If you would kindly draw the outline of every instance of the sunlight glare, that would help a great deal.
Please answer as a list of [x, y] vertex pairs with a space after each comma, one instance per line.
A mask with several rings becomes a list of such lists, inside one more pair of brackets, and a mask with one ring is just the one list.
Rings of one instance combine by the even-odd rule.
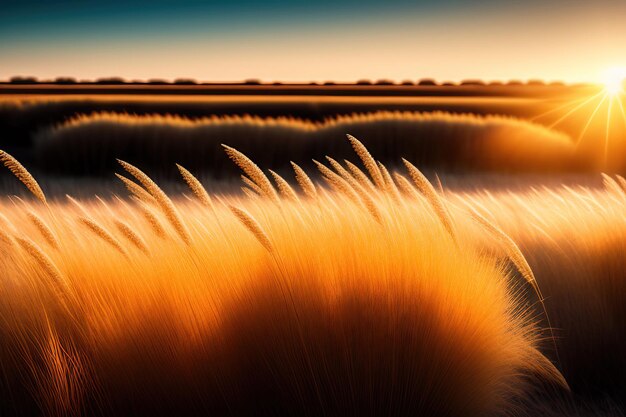
[[602, 80], [605, 91], [610, 95], [616, 95], [620, 94], [624, 92], [624, 84], [626, 80], [626, 68], [622, 67], [608, 69], [603, 75]]

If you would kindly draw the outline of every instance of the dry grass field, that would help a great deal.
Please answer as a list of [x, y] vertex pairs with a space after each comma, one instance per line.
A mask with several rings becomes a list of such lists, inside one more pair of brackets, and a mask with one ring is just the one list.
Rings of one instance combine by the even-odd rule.
[[41, 131], [34, 137], [34, 151], [37, 165], [48, 173], [71, 175], [109, 174], [115, 167], [115, 158], [123, 158], [153, 171], [166, 172], [165, 166], [181, 163], [193, 170], [226, 177], [238, 173], [224, 155], [220, 143], [228, 143], [245, 153], [264, 167], [276, 170], [290, 169], [290, 161], [309, 167], [312, 159], [323, 159], [326, 154], [341, 160], [351, 157], [352, 151], [343, 137], [346, 131], [362, 139], [369, 149], [385, 164], [396, 165], [400, 154], [423, 168], [462, 172], [482, 171], [493, 172], [556, 172], [578, 169], [590, 164], [575, 153], [574, 143], [568, 135], [531, 122], [504, 116], [479, 116], [472, 114], [397, 112], [376, 112], [333, 117], [321, 122], [290, 118], [264, 118], [248, 116], [215, 116], [196, 119], [156, 115], [140, 116], [112, 113], [100, 113], [78, 116], [63, 123]]
[[323, 182], [313, 181], [297, 164], [289, 177], [262, 170], [236, 149], [225, 146], [225, 152], [245, 174], [243, 194], [210, 195], [189, 171], [179, 166], [182, 180], [191, 187], [187, 197], [170, 198], [140, 169], [121, 160], [118, 172], [131, 197], [48, 200], [34, 178], [11, 156], [3, 152], [2, 161], [32, 192], [34, 199], [10, 198], [1, 201], [0, 255], [1, 415], [401, 415], [466, 416], [501, 415], [620, 415], [624, 390], [625, 267], [624, 179], [605, 177], [605, 189], [554, 187], [515, 192], [452, 192], [430, 182], [407, 160], [403, 169], [388, 171], [357, 140], [349, 139], [360, 160], [340, 163], [330, 158], [317, 163]]

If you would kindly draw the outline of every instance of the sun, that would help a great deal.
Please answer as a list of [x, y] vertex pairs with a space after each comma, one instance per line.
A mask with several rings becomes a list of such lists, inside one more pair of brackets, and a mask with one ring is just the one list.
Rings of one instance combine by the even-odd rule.
[[607, 94], [613, 96], [624, 93], [624, 85], [626, 82], [626, 67], [615, 67], [605, 71], [602, 77], [602, 81], [605, 90]]

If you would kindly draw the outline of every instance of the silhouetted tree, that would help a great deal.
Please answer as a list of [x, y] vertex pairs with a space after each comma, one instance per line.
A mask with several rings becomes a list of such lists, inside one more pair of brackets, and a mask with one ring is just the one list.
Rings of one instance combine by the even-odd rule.
[[511, 80], [506, 84], [509, 86], [521, 86], [524, 84], [521, 81], [517, 80]]
[[260, 85], [261, 83], [262, 82], [258, 79], [246, 79], [244, 82], [244, 84], [249, 85]]
[[170, 83], [166, 80], [160, 79], [152, 79], [148, 80], [147, 84], [154, 85], [167, 85]]
[[376, 85], [380, 85], [387, 86], [394, 85], [396, 84], [392, 81], [387, 79], [380, 79], [376, 81]]
[[360, 79], [354, 84], [359, 85], [372, 85], [372, 82], [370, 80], [366, 79]]
[[466, 80], [464, 80], [459, 84], [462, 86], [484, 86], [485, 84], [482, 80], [470, 79]]
[[174, 84], [181, 85], [196, 85], [197, 83], [197, 81], [193, 79], [181, 78], [179, 78], [174, 80]]
[[527, 85], [530, 86], [545, 86], [545, 82], [542, 80], [534, 79], [530, 79], [532, 80], [528, 80]]
[[423, 79], [419, 80], [418, 85], [421, 86], [435, 86], [439, 85], [437, 83], [434, 79], [428, 78]]
[[57, 77], [54, 81], [54, 83], [58, 84], [62, 84], [66, 85], [71, 84], [76, 84], [77, 82], [75, 78], [71, 77]]
[[29, 77], [15, 76], [10, 79], [10, 83], [15, 84], [37, 84], [38, 82], [37, 78], [28, 76]]

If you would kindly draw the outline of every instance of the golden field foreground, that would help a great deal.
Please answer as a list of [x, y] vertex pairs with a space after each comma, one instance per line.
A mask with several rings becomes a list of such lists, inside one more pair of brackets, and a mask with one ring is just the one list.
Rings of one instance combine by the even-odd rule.
[[245, 196], [211, 196], [187, 170], [178, 167], [194, 194], [173, 201], [139, 169], [120, 160], [132, 198], [48, 201], [34, 179], [7, 153], [0, 154], [2, 161], [41, 200], [4, 199], [0, 204], [0, 411], [2, 415], [380, 415], [467, 416], [498, 415], [575, 415], [589, 403], [617, 416], [624, 391], [626, 310], [626, 197], [623, 178], [605, 178], [606, 190], [560, 187], [514, 192], [451, 193], [433, 185], [407, 160], [405, 172], [388, 173], [355, 138], [349, 138], [366, 169], [329, 159], [326, 166], [317, 163], [327, 184], [314, 184], [298, 166], [294, 166], [297, 189], [273, 172], [274, 183], [244, 155], [226, 146], [226, 153], [244, 170]]

